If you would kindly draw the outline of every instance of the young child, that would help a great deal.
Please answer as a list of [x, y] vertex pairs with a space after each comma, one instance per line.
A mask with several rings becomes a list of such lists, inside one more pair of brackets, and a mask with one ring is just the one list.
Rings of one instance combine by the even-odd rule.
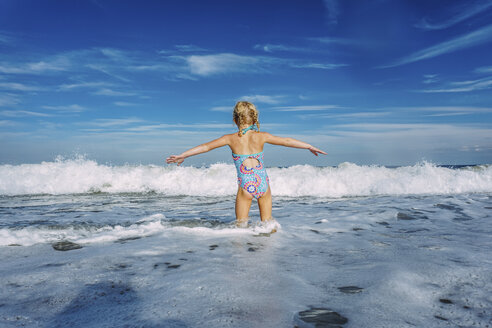
[[304, 142], [291, 138], [285, 138], [272, 135], [268, 133], [259, 131], [258, 111], [252, 103], [240, 100], [234, 107], [233, 120], [239, 131], [235, 133], [225, 135], [219, 138], [192, 148], [179, 155], [172, 155], [166, 159], [166, 163], [175, 163], [179, 165], [188, 157], [207, 152], [216, 148], [226, 146], [230, 147], [237, 172], [238, 182], [238, 188], [235, 207], [236, 221], [237, 225], [241, 227], [247, 226], [250, 208], [253, 197], [257, 200], [259, 207], [261, 220], [264, 222], [272, 220], [272, 203], [270, 186], [263, 159], [263, 148], [265, 143], [290, 147], [307, 149], [317, 156], [326, 153]]

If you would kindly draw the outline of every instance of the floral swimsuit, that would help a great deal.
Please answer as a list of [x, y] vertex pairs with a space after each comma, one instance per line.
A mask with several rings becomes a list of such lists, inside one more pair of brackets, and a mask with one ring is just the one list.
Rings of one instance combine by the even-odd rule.
[[[263, 151], [255, 154], [243, 155], [231, 153], [237, 170], [238, 185], [252, 195], [256, 199], [260, 198], [268, 191], [269, 183], [269, 179], [264, 166], [263, 159]], [[245, 166], [243, 163], [248, 158], [256, 159], [258, 162], [257, 166], [249, 167]]]

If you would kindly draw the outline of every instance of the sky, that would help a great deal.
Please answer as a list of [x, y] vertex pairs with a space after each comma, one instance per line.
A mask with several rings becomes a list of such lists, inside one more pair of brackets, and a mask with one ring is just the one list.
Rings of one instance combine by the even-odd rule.
[[[232, 123], [232, 109], [237, 100], [251, 100], [260, 111], [260, 128], [275, 135], [300, 139], [326, 151], [329, 155], [316, 158], [307, 151], [269, 145], [265, 146], [267, 167], [306, 164], [323, 166], [351, 162], [360, 165], [412, 165], [425, 161], [437, 164], [492, 164], [492, 1], [360, 0], [207, 1], [33, 0], [1, 0], [0, 5], [0, 164], [38, 163], [63, 158], [84, 158], [110, 164], [164, 164], [165, 157], [238, 130]], [[185, 164], [198, 166], [230, 161], [230, 150], [226, 147], [185, 160]]]

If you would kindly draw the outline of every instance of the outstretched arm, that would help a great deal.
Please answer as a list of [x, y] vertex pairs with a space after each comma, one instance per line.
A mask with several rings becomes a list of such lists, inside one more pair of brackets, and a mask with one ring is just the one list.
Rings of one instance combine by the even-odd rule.
[[206, 143], [197, 146], [186, 151], [179, 155], [171, 155], [166, 159], [166, 163], [170, 164], [171, 163], [176, 163], [179, 165], [188, 157], [196, 155], [207, 152], [216, 148], [224, 146], [229, 144], [229, 140], [227, 135], [224, 136]]
[[289, 147], [305, 149], [307, 149], [313, 153], [314, 155], [318, 156], [318, 154], [322, 154], [326, 155], [327, 153], [309, 144], [299, 140], [293, 138], [285, 137], [287, 138], [283, 137], [274, 136], [268, 133], [265, 133], [265, 142], [267, 143]]

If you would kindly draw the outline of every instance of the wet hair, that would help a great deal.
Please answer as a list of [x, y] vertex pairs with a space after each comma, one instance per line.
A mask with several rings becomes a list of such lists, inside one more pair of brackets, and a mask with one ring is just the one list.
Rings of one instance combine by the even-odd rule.
[[[255, 124], [259, 132], [260, 126], [258, 119], [259, 114], [254, 104], [246, 101], [240, 101], [235, 104], [233, 115], [233, 122], [239, 127], [244, 124], [250, 125]], [[243, 136], [242, 135], [241, 131], [238, 131], [239, 136]]]

